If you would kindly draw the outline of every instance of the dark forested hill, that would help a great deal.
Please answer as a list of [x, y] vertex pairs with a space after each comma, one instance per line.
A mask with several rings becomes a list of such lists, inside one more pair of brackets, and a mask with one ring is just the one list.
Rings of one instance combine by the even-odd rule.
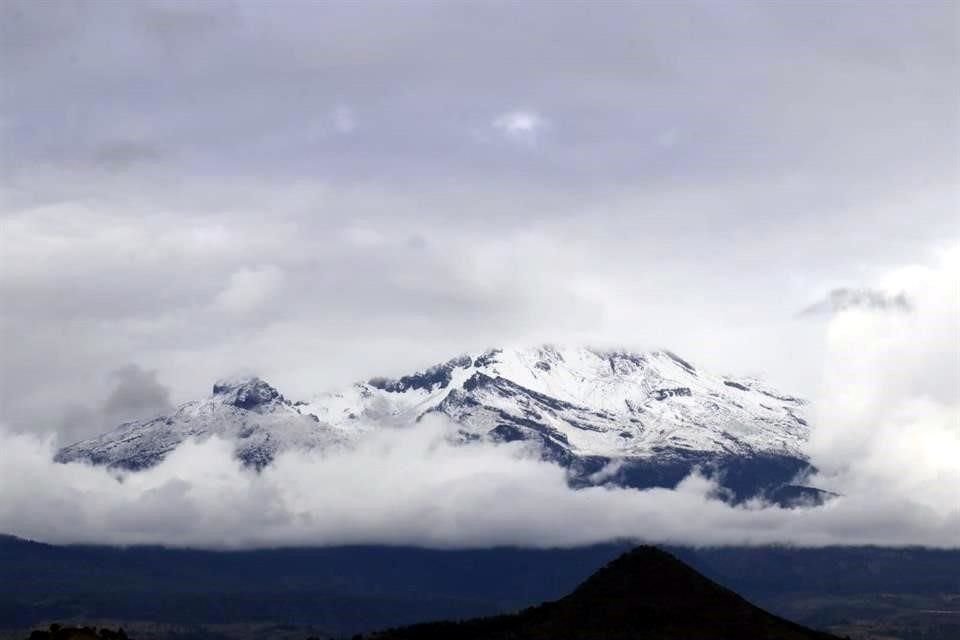
[[437, 640], [455, 638], [462, 640], [552, 640], [560, 638], [567, 640], [739, 640], [747, 638], [754, 640], [829, 640], [835, 636], [811, 630], [763, 611], [729, 590], [708, 579], [666, 552], [653, 547], [639, 547], [626, 553], [599, 570], [568, 596], [515, 614], [463, 621], [425, 624], [373, 634], [375, 640]]
[[[470, 618], [511, 612], [566, 596], [598, 569], [631, 547], [625, 543], [566, 549], [522, 549], [434, 550], [404, 547], [345, 547], [231, 551], [206, 551], [150, 547], [54, 546], [0, 536], [0, 628], [19, 629], [55, 621], [88, 622], [150, 621], [184, 625], [212, 625], [234, 623], [299, 625], [319, 628], [332, 635], [343, 635], [432, 620]], [[923, 630], [927, 638], [960, 638], [960, 615], [936, 613], [958, 608], [960, 589], [960, 550], [944, 550], [841, 547], [814, 549], [768, 547], [708, 549], [668, 548], [670, 552], [701, 573], [771, 612], [816, 628], [844, 628], [857, 621], [894, 617], [902, 627], [904, 610], [913, 615], [908, 628]]]

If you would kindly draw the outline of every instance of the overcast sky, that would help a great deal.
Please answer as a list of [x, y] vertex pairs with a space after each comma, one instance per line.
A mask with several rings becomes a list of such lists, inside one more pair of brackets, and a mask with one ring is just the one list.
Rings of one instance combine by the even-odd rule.
[[207, 393], [215, 377], [256, 371], [294, 398], [373, 375], [402, 373], [458, 353], [505, 343], [570, 340], [668, 348], [720, 372], [763, 375], [789, 392], [815, 394], [823, 371], [824, 321], [797, 312], [816, 306], [836, 289], [876, 288], [903, 266], [928, 264], [960, 240], [960, 129], [958, 7], [950, 2], [719, 3], [297, 2], [0, 2], [0, 419], [11, 428], [78, 438]]

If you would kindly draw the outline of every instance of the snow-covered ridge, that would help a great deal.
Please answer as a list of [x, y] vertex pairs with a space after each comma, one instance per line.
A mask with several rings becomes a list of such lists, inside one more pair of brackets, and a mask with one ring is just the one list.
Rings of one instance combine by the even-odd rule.
[[56, 459], [61, 462], [81, 460], [132, 470], [147, 468], [159, 462], [168, 453], [189, 438], [203, 439], [214, 435], [235, 441], [237, 456], [246, 463], [259, 468], [269, 463], [278, 452], [293, 447], [335, 447], [347, 444], [339, 434], [320, 424], [317, 417], [305, 413], [259, 377], [217, 380], [208, 398], [183, 404], [172, 414], [144, 421], [128, 422], [101, 436], [65, 447], [58, 452]]
[[61, 461], [83, 460], [130, 469], [149, 467], [186, 439], [216, 435], [236, 441], [238, 458], [258, 467], [268, 464], [278, 452], [290, 448], [324, 448], [349, 446], [374, 428], [406, 428], [427, 415], [447, 416], [456, 427], [456, 437], [465, 442], [480, 440], [525, 440], [549, 457], [564, 462], [593, 457], [656, 461], [689, 456], [782, 456], [803, 460], [802, 446], [808, 434], [803, 400], [775, 390], [754, 379], [724, 377], [708, 373], [669, 351], [637, 352], [543, 345], [530, 348], [493, 349], [477, 355], [463, 355], [419, 372], [394, 379], [376, 377], [335, 392], [321, 393], [305, 402], [289, 402], [278, 390], [259, 378], [220, 380], [208, 398], [182, 405], [172, 415], [125, 424], [97, 438], [63, 448], [56, 458]]
[[497, 349], [475, 356], [461, 356], [421, 372], [396, 379], [373, 379], [344, 391], [317, 396], [302, 409], [337, 427], [346, 429], [351, 421], [403, 422], [435, 411], [447, 415], [468, 434], [483, 437], [504, 424], [532, 437], [533, 422], [562, 437], [562, 444], [578, 455], [625, 456], [652, 456], [664, 448], [731, 454], [764, 452], [800, 457], [808, 432], [802, 400], [777, 391], [754, 379], [721, 377], [701, 370], [668, 350], [642, 353], [546, 345], [527, 349]]

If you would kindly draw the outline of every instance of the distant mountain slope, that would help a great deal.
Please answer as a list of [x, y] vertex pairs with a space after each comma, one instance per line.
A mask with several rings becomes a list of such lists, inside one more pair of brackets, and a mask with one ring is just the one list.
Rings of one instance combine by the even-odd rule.
[[172, 415], [123, 425], [101, 437], [64, 447], [56, 457], [61, 462], [81, 460], [132, 470], [150, 467], [187, 438], [217, 435], [235, 440], [239, 459], [258, 468], [268, 464], [282, 449], [348, 447], [375, 429], [409, 427], [426, 416], [446, 416], [456, 428], [451, 437], [463, 443], [478, 441], [523, 441], [538, 455], [569, 467], [573, 485], [607, 482], [636, 487], [673, 486], [697, 467], [719, 475], [736, 500], [762, 493], [781, 502], [820, 497], [817, 491], [789, 484], [810, 469], [801, 447], [808, 436], [804, 402], [753, 379], [722, 377], [703, 371], [668, 350], [643, 353], [546, 345], [523, 349], [494, 349], [475, 356], [463, 355], [423, 371], [397, 378], [373, 378], [340, 391], [319, 394], [307, 402], [291, 403], [265, 381], [255, 378], [217, 382], [209, 399], [184, 404]]
[[494, 349], [474, 357], [462, 356], [413, 375], [394, 379], [376, 378], [345, 391], [318, 396], [303, 409], [332, 425], [346, 428], [357, 420], [404, 422], [434, 411], [451, 417], [468, 435], [491, 435], [503, 439], [529, 439], [582, 456], [652, 456], [667, 450], [736, 454], [765, 453], [799, 457], [808, 432], [802, 400], [779, 392], [754, 379], [733, 379], [706, 373], [666, 350], [641, 353], [548, 345], [524, 349]]
[[836, 636], [811, 630], [768, 613], [751, 604], [733, 592], [713, 582], [669, 554], [654, 547], [640, 547], [621, 556], [594, 574], [567, 597], [513, 614], [456, 622], [429, 623], [372, 634], [371, 638], [377, 640], [434, 640], [453, 638], [460, 640], [558, 640], [716, 640], [831, 640]]
[[318, 423], [316, 416], [306, 415], [271, 386], [259, 378], [222, 380], [214, 384], [212, 394], [206, 399], [183, 404], [172, 415], [126, 423], [101, 436], [65, 447], [58, 452], [55, 460], [62, 462], [84, 460], [97, 464], [131, 470], [140, 470], [157, 464], [171, 451], [188, 438], [205, 438], [215, 435], [236, 441], [236, 455], [246, 463], [259, 468], [269, 463], [279, 451], [292, 447], [312, 448], [342, 446], [346, 441], [338, 432]]

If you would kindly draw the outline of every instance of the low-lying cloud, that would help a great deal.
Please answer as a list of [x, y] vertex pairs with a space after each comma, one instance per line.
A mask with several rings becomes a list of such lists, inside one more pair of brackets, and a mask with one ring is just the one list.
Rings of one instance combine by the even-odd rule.
[[555, 546], [577, 545], [624, 538], [690, 544], [825, 544], [955, 545], [960, 516], [956, 508], [938, 508], [901, 496], [884, 494], [879, 487], [838, 498], [822, 507], [789, 510], [757, 502], [735, 508], [714, 498], [715, 485], [694, 474], [674, 489], [568, 488], [563, 468], [525, 456], [515, 445], [453, 446], [446, 442], [442, 423], [379, 433], [354, 450], [326, 455], [290, 451], [260, 474], [239, 465], [230, 443], [214, 438], [181, 446], [157, 467], [144, 472], [118, 476], [102, 468], [51, 463], [52, 447], [32, 436], [5, 434], [0, 460], [0, 526], [5, 532], [45, 541], [215, 547], [358, 544], [409, 544], [444, 547], [503, 545]]

